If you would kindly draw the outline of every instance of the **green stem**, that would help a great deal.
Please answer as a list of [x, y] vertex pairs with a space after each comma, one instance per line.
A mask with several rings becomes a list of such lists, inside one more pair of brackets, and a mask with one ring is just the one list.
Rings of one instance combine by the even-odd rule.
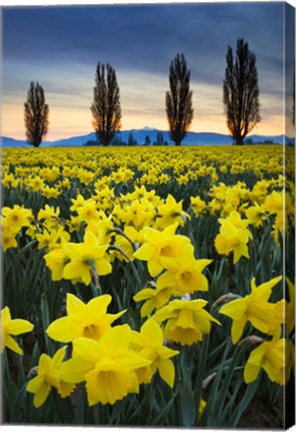
[[108, 251], [110, 250], [114, 250], [121, 253], [128, 262], [132, 262], [131, 261], [127, 254], [119, 247], [115, 245], [111, 245], [108, 247]]
[[136, 251], [137, 249], [135, 244], [126, 233], [119, 228], [115, 228], [109, 231], [111, 232], [115, 232], [115, 233], [120, 235], [124, 237], [131, 245], [133, 249], [133, 251]]
[[51, 398], [53, 402], [54, 407], [57, 414], [60, 422], [63, 423], [64, 423], [63, 414], [61, 410], [60, 403], [60, 402], [58, 399], [57, 391], [53, 388], [51, 390]]
[[97, 287], [91, 279], [90, 286], [91, 290], [94, 298], [99, 296], [102, 295], [101, 286]]
[[137, 282], [140, 290], [142, 287], [142, 283], [136, 268], [134, 264], [121, 248], [117, 246], [113, 245], [112, 245], [110, 246], [109, 246], [108, 250], [115, 250], [121, 253], [127, 260], [131, 266], [133, 270], [133, 272], [137, 280]]
[[[208, 351], [209, 341], [209, 336], [205, 335], [203, 340], [201, 343], [201, 348], [199, 356], [197, 376], [194, 389], [195, 391], [195, 403], [197, 407], [197, 411], [200, 404], [200, 402], [202, 398], [202, 383], [204, 378], [204, 374], [206, 363]], [[198, 412], [197, 415], [198, 417]]]
[[222, 410], [224, 407], [224, 403], [227, 396], [227, 391], [231, 382], [235, 369], [236, 369], [239, 358], [242, 351], [241, 346], [237, 344], [233, 355], [232, 360], [229, 366], [228, 372], [226, 376], [220, 393], [221, 395], [221, 399], [219, 399], [219, 404], [220, 406], [218, 410], [217, 418], [220, 418], [222, 414]]

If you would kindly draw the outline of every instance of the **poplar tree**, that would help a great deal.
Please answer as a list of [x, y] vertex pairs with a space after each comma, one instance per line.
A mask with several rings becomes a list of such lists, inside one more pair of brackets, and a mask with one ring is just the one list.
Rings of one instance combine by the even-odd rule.
[[26, 136], [28, 143], [35, 147], [39, 147], [39, 146], [46, 136], [48, 131], [49, 119], [49, 107], [45, 102], [45, 98], [44, 91], [41, 85], [37, 82], [38, 83], [31, 82], [27, 97], [27, 100], [24, 105], [24, 117], [26, 132]]
[[228, 46], [226, 61], [225, 77], [223, 87], [223, 101], [226, 115], [227, 127], [236, 144], [242, 145], [244, 139], [260, 120], [260, 113], [258, 77], [256, 63], [256, 57], [249, 49], [248, 43], [242, 39], [238, 39], [235, 58], [234, 59], [232, 47]]
[[93, 102], [91, 106], [91, 110], [93, 117], [93, 125], [99, 141], [103, 146], [108, 146], [121, 127], [121, 114], [120, 93], [115, 70], [108, 63], [106, 65], [98, 63], [96, 70], [96, 73]]
[[170, 138], [175, 142], [175, 145], [181, 145], [182, 140], [184, 139], [188, 131], [193, 118], [192, 97], [192, 92], [190, 89], [190, 71], [188, 70], [186, 60], [184, 54], [177, 54], [173, 61], [170, 63], [169, 80], [170, 90], [166, 92], [166, 112], [169, 125]]

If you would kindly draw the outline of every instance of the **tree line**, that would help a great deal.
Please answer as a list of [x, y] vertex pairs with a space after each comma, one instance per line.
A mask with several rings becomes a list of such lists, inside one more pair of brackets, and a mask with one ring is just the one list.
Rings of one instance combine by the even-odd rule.
[[[117, 146], [136, 146], [139, 144], [146, 146], [154, 145], [155, 146], [168, 146], [169, 144], [164, 138], [162, 131], [157, 131], [156, 138], [153, 142], [151, 139], [149, 135], [145, 135], [144, 142], [138, 143], [137, 139], [134, 136], [132, 132], [129, 133], [126, 141], [124, 141], [120, 135], [115, 135], [110, 144], [110, 145]], [[99, 141], [95, 140], [88, 140], [87, 142], [82, 145], [85, 146], [97, 146]]]
[[[242, 39], [238, 39], [234, 55], [232, 47], [228, 46], [226, 57], [225, 77], [223, 83], [223, 102], [227, 126], [234, 143], [241, 145], [247, 135], [261, 119], [260, 112], [258, 77], [256, 63], [256, 57], [250, 50], [247, 42]], [[105, 147], [111, 144], [120, 130], [122, 117], [119, 86], [114, 68], [109, 64], [97, 63], [93, 101], [90, 108], [93, 120], [93, 125], [99, 143]], [[170, 137], [176, 146], [180, 146], [190, 128], [194, 115], [192, 99], [193, 92], [190, 88], [190, 74], [184, 54], [178, 53], [170, 63], [169, 74], [169, 89], [165, 95], [165, 105]], [[27, 141], [37, 148], [45, 138], [48, 132], [49, 120], [49, 108], [45, 101], [44, 91], [41, 85], [31, 82], [24, 108], [25, 124]]]

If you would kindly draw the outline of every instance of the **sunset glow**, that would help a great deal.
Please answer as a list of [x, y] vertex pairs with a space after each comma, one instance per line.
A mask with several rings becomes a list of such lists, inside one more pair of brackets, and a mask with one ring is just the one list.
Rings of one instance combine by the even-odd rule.
[[[37, 81], [43, 86], [50, 111], [48, 141], [87, 134], [93, 131], [90, 107], [92, 101], [96, 62], [109, 63], [115, 68], [120, 89], [122, 112], [122, 130], [150, 127], [162, 130], [168, 129], [165, 111], [165, 93], [168, 89], [169, 64], [177, 52], [184, 52], [191, 75], [191, 87], [193, 91], [194, 118], [190, 131], [228, 134], [222, 99], [222, 90], [225, 67], [225, 56], [228, 44], [235, 47], [237, 37], [244, 37], [257, 58], [260, 99], [261, 121], [251, 133], [265, 135], [278, 135], [284, 133], [283, 115], [284, 109], [283, 54], [283, 3], [254, 4], [238, 3], [231, 6], [226, 3], [213, 8], [211, 4], [169, 5], [148, 5], [82, 7], [3, 8], [3, 82], [1, 135], [19, 139], [25, 139], [23, 107], [31, 81]], [[112, 21], [113, 31], [109, 30]]]

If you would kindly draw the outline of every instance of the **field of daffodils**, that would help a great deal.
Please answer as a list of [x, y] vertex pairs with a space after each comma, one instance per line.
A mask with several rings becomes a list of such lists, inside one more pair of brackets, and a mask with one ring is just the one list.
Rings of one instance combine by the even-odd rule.
[[251, 401], [257, 396], [272, 406], [292, 380], [294, 360], [294, 198], [294, 154], [292, 149], [274, 145], [220, 147], [144, 147], [4, 149], [2, 153], [2, 296], [1, 329], [3, 419], [5, 423], [174, 427], [235, 428]]

